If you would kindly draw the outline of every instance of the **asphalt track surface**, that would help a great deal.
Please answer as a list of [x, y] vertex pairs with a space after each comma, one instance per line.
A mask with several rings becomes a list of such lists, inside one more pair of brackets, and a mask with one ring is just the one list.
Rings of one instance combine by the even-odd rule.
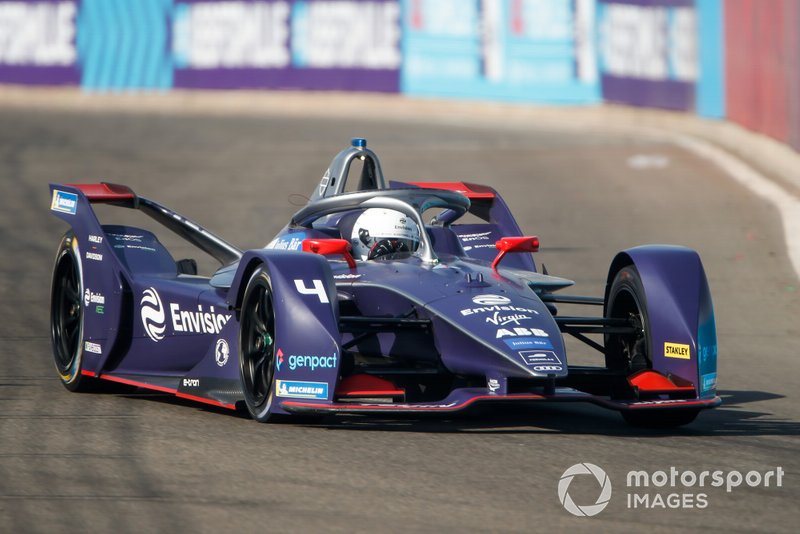
[[[712, 164], [668, 143], [622, 133], [491, 126], [452, 126], [371, 118], [323, 119], [270, 116], [242, 117], [28, 111], [0, 109], [0, 532], [444, 532], [573, 530], [582, 531], [796, 531], [800, 498], [800, 410], [798, 406], [800, 285], [786, 256], [780, 219], [771, 205], [747, 192]], [[164, 203], [245, 248], [263, 246], [297, 208], [298, 195], [309, 195], [333, 155], [355, 135], [367, 136], [388, 178], [441, 181], [464, 180], [490, 183], [505, 196], [525, 232], [539, 235], [543, 245], [538, 257], [552, 273], [576, 280], [575, 294], [601, 294], [608, 265], [616, 250], [643, 243], [675, 243], [697, 248], [704, 261], [715, 302], [719, 343], [719, 388], [725, 404], [681, 430], [645, 431], [628, 427], [617, 414], [593, 406], [551, 405], [477, 412], [458, 417], [385, 419], [333, 418], [314, 425], [260, 425], [238, 414], [139, 390], [131, 393], [72, 394], [60, 385], [53, 366], [48, 337], [49, 280], [55, 248], [66, 226], [49, 214], [48, 181], [126, 183], [142, 195]], [[714, 488], [627, 488], [628, 470], [765, 471], [783, 468], [782, 487]], [[594, 518], [573, 518], [559, 503], [556, 486], [564, 470], [581, 461], [602, 466], [612, 481], [613, 495], [607, 508]], [[630, 493], [666, 498], [670, 493], [705, 494], [706, 508], [629, 508]], [[590, 477], [576, 477], [569, 492], [577, 504], [593, 504], [600, 486]], [[193, 253], [170, 236], [165, 241], [179, 258]]]

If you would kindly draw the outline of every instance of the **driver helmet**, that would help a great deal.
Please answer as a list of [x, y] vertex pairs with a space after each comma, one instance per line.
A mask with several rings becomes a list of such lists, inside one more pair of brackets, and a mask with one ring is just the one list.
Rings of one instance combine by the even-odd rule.
[[350, 240], [353, 248], [353, 255], [363, 260], [369, 260], [397, 253], [410, 253], [417, 250], [420, 240], [420, 232], [416, 223], [409, 217], [398, 211], [384, 208], [369, 208], [359, 215], [354, 224]]

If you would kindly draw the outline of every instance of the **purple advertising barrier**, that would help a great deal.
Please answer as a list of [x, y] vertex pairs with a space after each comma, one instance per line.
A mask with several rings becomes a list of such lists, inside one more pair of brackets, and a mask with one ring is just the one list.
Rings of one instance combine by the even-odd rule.
[[637, 106], [647, 106], [686, 111], [694, 111], [696, 82], [698, 77], [697, 30], [698, 20], [694, 0], [599, 0], [597, 15], [599, 35], [599, 65], [603, 98], [607, 101]]
[[349, 1], [284, 0], [224, 1], [178, 0], [174, 7], [173, 27], [174, 88], [238, 89], [293, 89], [395, 92], [399, 91], [400, 45], [400, 8], [397, 0]]
[[18, 2], [0, 2], [0, 83], [7, 83], [33, 85], [77, 85], [80, 81], [80, 74], [76, 60], [77, 56], [75, 22], [78, 8], [77, 1], [51, 0], [27, 1]]
[[207, 69], [176, 69], [174, 73], [174, 88], [209, 89], [255, 89], [300, 90], [327, 90], [385, 92], [397, 92], [399, 88], [399, 72], [387, 70], [375, 71], [366, 71], [362, 69], [309, 69], [289, 67], [281, 69], [231, 69], [227, 68]]
[[601, 81], [602, 93], [606, 101], [623, 103], [628, 105], [644, 107], [655, 107], [674, 110], [689, 111], [693, 109], [695, 90], [694, 84], [672, 80], [657, 81], [613, 76], [603, 74]]

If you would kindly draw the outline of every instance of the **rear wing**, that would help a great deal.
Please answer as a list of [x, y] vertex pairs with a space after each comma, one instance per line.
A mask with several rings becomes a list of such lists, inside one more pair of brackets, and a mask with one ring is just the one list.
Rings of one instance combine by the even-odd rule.
[[176, 234], [213, 257], [224, 266], [241, 259], [242, 251], [199, 225], [170, 209], [151, 200], [138, 196], [128, 186], [103, 182], [88, 184], [50, 184], [51, 194], [51, 211], [64, 220], [74, 226], [70, 216], [75, 216], [83, 204], [101, 203], [139, 210]]
[[[506, 236], [523, 235], [509, 208], [496, 190], [488, 186], [465, 182], [411, 182], [391, 181], [389, 185], [393, 188], [431, 188], [455, 191], [469, 198], [471, 202], [469, 212], [490, 224], [497, 225]], [[434, 224], [447, 226], [461, 214], [445, 212], [438, 215]]]
[[[462, 215], [452, 210], [444, 210], [431, 221], [431, 225], [449, 227], [456, 233], [464, 250], [469, 256], [491, 262], [498, 253], [494, 243], [502, 237], [524, 236], [508, 206], [496, 190], [489, 186], [466, 182], [410, 182], [390, 181], [390, 188], [429, 188], [451, 190], [459, 193], [470, 199], [469, 213], [483, 220], [485, 224], [459, 223], [449, 226]], [[530, 271], [536, 271], [536, 266], [532, 256], [528, 254], [516, 254], [505, 261], [504, 266], [514, 267]]]

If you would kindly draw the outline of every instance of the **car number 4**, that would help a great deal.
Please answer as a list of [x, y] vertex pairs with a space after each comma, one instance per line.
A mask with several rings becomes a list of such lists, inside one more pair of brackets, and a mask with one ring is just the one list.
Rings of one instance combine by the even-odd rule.
[[307, 287], [305, 280], [295, 279], [294, 283], [298, 292], [305, 295], [316, 295], [323, 304], [330, 302], [327, 295], [325, 288], [321, 280], [317, 279], [311, 280], [313, 287]]

